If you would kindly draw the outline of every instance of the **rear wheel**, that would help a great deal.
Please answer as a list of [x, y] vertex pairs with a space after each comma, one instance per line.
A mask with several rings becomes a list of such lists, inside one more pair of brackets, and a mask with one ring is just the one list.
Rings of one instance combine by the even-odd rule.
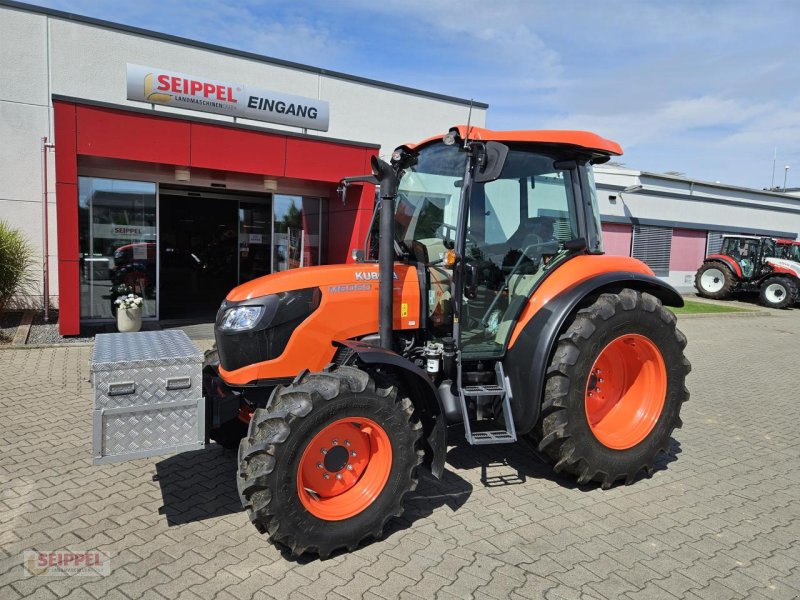
[[257, 409], [239, 449], [238, 489], [241, 500], [256, 528], [296, 556], [307, 552], [326, 557], [339, 548], [355, 549], [365, 539], [380, 537], [387, 522], [402, 513], [403, 496], [416, 487], [415, 472], [424, 455], [421, 445], [421, 426], [413, 411], [413, 403], [387, 381], [352, 367], [332, 367], [329, 372], [304, 374], [289, 386], [276, 388], [267, 409]]
[[695, 282], [695, 286], [701, 296], [713, 299], [724, 299], [730, 296], [731, 291], [733, 287], [733, 276], [730, 270], [726, 267], [718, 263], [704, 263], [696, 273]]
[[773, 308], [781, 309], [786, 308], [792, 305], [797, 297], [798, 290], [797, 286], [793, 280], [787, 277], [771, 277], [764, 281], [760, 289], [760, 300], [762, 305]]
[[555, 461], [555, 470], [575, 474], [581, 484], [596, 480], [606, 489], [620, 478], [630, 484], [641, 471], [651, 472], [659, 452], [667, 452], [672, 431], [681, 425], [679, 414], [682, 403], [690, 397], [684, 383], [691, 366], [682, 353], [687, 340], [676, 327], [676, 318], [655, 297], [626, 288], [618, 294], [603, 294], [590, 306], [580, 310], [560, 338], [548, 371], [541, 421], [537, 427], [539, 448]]

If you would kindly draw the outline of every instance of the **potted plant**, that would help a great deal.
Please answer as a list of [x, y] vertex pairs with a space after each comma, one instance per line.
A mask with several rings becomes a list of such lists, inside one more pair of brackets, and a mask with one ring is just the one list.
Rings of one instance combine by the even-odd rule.
[[121, 297], [127, 297], [128, 293], [133, 293], [134, 291], [130, 286], [124, 283], [120, 283], [111, 286], [109, 296], [103, 296], [110, 298], [112, 315], [116, 318], [117, 309], [118, 305], [116, 304], [116, 300]]
[[120, 332], [138, 332], [141, 328], [143, 298], [133, 294], [129, 294], [126, 296], [121, 296], [114, 301], [117, 308], [117, 327]]

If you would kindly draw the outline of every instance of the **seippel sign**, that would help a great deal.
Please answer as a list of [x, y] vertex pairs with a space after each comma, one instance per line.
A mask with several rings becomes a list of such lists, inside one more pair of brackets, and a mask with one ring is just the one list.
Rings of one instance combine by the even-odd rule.
[[127, 99], [131, 100], [262, 121], [322, 131], [327, 131], [329, 126], [329, 103], [324, 101], [256, 88], [239, 84], [208, 79], [196, 76], [127, 63]]

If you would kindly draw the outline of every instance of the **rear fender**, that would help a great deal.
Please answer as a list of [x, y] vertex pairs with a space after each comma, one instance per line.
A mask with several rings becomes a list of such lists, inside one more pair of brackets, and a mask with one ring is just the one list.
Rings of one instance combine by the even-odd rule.
[[602, 293], [629, 288], [648, 293], [660, 299], [665, 306], [683, 307], [683, 299], [675, 289], [654, 276], [629, 272], [608, 272], [584, 281], [562, 292], [549, 301], [532, 316], [507, 352], [503, 362], [504, 370], [510, 381], [512, 392], [512, 411], [517, 432], [523, 434], [530, 432], [538, 421], [543, 396], [546, 373], [555, 346], [569, 319], [578, 309], [589, 303]]
[[713, 262], [721, 264], [725, 266], [735, 275], [740, 279], [744, 278], [741, 267], [737, 262], [727, 255], [713, 254], [706, 257], [705, 262]]
[[390, 350], [371, 345], [364, 342], [352, 340], [336, 340], [333, 345], [349, 348], [356, 354], [360, 362], [371, 367], [381, 366], [390, 371], [399, 378], [414, 405], [422, 423], [425, 442], [425, 463], [436, 478], [441, 478], [444, 468], [446, 449], [446, 422], [445, 415], [438, 392], [425, 373], [410, 361]]

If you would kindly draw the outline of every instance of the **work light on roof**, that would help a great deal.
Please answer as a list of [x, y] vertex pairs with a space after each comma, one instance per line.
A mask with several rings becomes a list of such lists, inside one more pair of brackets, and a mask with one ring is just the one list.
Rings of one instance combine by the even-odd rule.
[[444, 136], [442, 141], [446, 145], [453, 145], [456, 143], [457, 131], [451, 130]]

